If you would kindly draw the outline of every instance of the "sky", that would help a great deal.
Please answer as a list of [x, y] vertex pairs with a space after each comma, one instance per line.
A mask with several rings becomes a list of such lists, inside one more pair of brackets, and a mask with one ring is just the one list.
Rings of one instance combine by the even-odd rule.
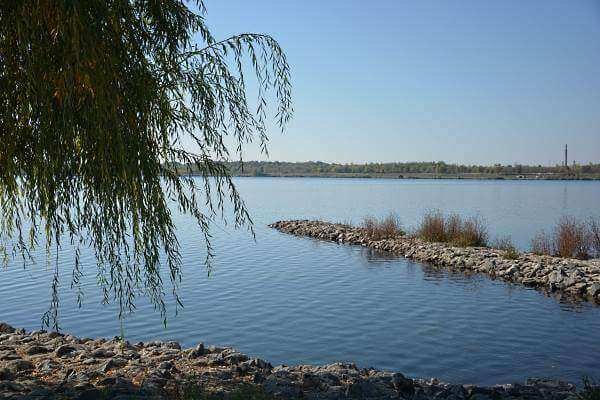
[[269, 158], [262, 156], [256, 147], [248, 147], [244, 155], [247, 160], [353, 162], [441, 161], [470, 164], [514, 163], [552, 165], [562, 162], [564, 145], [568, 142], [570, 159], [580, 163], [600, 162], [600, 0], [514, 0], [492, 1], [470, 0], [252, 0], [206, 0], [208, 25], [219, 39], [241, 32], [268, 33], [277, 39], [286, 52], [291, 65], [295, 114], [284, 135], [275, 129], [270, 130]]

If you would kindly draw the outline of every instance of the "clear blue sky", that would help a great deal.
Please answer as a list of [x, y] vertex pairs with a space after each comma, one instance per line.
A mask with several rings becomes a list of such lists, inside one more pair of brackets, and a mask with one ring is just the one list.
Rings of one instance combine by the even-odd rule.
[[[485, 164], [502, 163], [560, 163], [563, 145], [568, 142], [572, 158], [579, 162], [600, 162], [600, 0], [512, 0], [492, 1], [470, 0], [373, 0], [369, 1], [347, 0], [207, 0], [207, 22], [218, 37], [246, 31], [268, 33], [277, 39], [287, 52], [293, 71], [295, 117], [286, 133], [271, 132], [270, 159], [292, 161], [318, 160], [339, 162], [408, 161], [442, 160], [452, 162]], [[244, 155], [248, 159], [263, 159], [253, 147]]]

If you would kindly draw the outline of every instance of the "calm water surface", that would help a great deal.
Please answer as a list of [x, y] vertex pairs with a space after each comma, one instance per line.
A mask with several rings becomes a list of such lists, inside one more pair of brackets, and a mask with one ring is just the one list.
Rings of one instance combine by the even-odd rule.
[[[344, 246], [284, 235], [265, 226], [278, 219], [309, 218], [357, 222], [364, 215], [383, 215], [396, 210], [408, 228], [415, 225], [424, 211], [435, 209], [485, 217], [494, 233], [510, 235], [521, 248], [527, 248], [530, 238], [540, 229], [549, 229], [560, 215], [599, 215], [600, 184], [592, 182], [451, 181], [241, 178], [236, 181], [253, 214], [256, 227], [256, 242], [244, 231], [234, 231], [221, 225], [214, 230], [217, 258], [210, 278], [202, 265], [204, 258], [202, 237], [189, 218], [176, 216], [185, 266], [182, 296], [186, 307], [170, 319], [166, 330], [150, 305], [140, 299], [138, 311], [126, 320], [126, 334], [130, 340], [175, 339], [190, 347], [198, 342], [234, 346], [244, 352], [284, 364], [353, 361], [362, 366], [397, 370], [414, 377], [437, 377], [450, 382], [489, 384], [510, 382], [534, 376], [557, 377], [578, 381], [583, 373], [600, 377], [600, 306], [566, 304], [530, 289], [485, 279], [449, 273], [421, 264], [356, 247]], [[49, 274], [41, 257], [38, 265], [24, 270], [17, 262], [0, 273], [0, 319], [27, 329], [40, 328], [40, 317], [49, 304]], [[70, 256], [67, 250], [60, 257], [63, 273], [61, 328], [80, 336], [114, 336], [120, 332], [114, 308], [100, 305], [91, 254], [86, 254], [86, 296], [82, 310], [74, 307], [74, 294], [69, 288]]]

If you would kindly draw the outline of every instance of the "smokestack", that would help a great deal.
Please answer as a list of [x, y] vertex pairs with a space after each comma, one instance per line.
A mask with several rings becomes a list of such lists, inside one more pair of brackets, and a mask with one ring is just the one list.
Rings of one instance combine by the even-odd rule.
[[569, 145], [565, 144], [564, 157], [564, 167], [567, 168], [568, 168], [568, 146]]

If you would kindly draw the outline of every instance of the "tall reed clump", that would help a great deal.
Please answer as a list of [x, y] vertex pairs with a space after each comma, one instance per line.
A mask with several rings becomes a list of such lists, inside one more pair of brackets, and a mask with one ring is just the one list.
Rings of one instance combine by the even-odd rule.
[[447, 240], [446, 223], [444, 215], [439, 211], [432, 211], [434, 212], [429, 212], [424, 215], [417, 232], [417, 236], [424, 240], [432, 242], [446, 242]]
[[441, 211], [433, 211], [425, 214], [416, 233], [417, 236], [424, 240], [432, 242], [445, 242], [464, 247], [483, 247], [487, 246], [488, 238], [488, 232], [486, 224], [481, 218], [476, 217], [463, 218], [457, 214], [444, 215]]
[[544, 231], [540, 232], [531, 242], [531, 251], [536, 254], [543, 255], [548, 255], [566, 258], [588, 259], [594, 256], [600, 256], [600, 220], [590, 217], [586, 223], [573, 217], [562, 217], [555, 226], [551, 235], [547, 235]]
[[402, 229], [399, 217], [395, 213], [391, 213], [381, 219], [373, 217], [365, 217], [360, 226], [371, 239], [375, 240], [379, 240], [404, 235], [405, 233]]
[[558, 223], [555, 229], [554, 235], [555, 237], [555, 247], [556, 253], [559, 257], [585, 259], [588, 259], [590, 255], [590, 243], [586, 225], [572, 217], [563, 217]]

